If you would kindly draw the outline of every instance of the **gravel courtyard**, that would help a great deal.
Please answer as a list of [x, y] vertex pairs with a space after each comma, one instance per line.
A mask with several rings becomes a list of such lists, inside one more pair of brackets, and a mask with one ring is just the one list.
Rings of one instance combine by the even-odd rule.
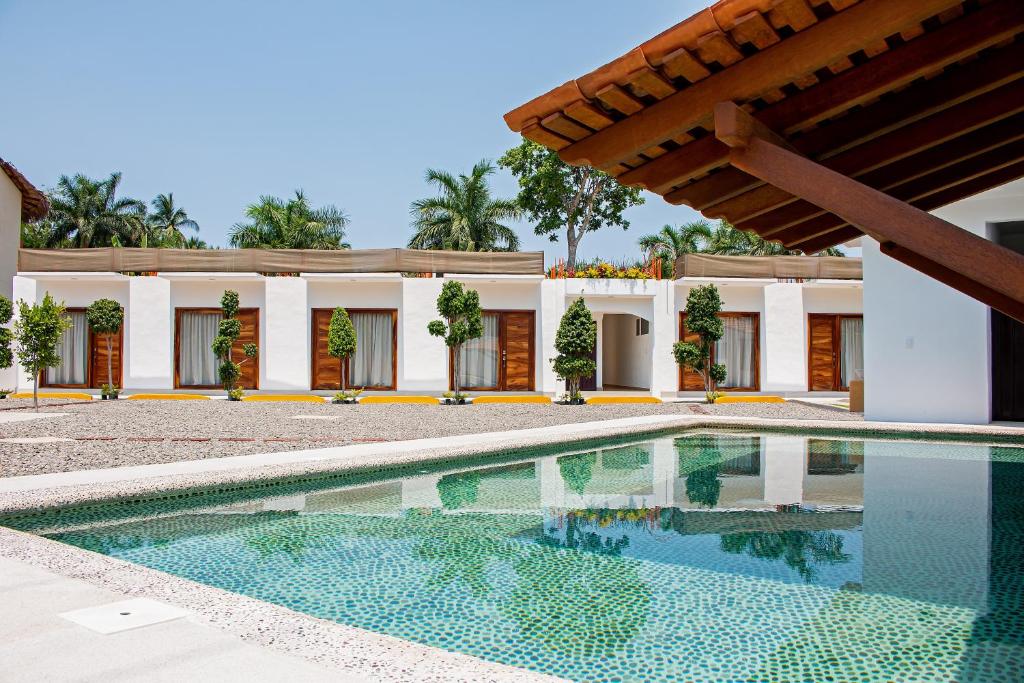
[[[381, 441], [391, 441], [537, 427], [654, 414], [723, 415], [794, 419], [861, 420], [863, 415], [834, 408], [797, 403], [704, 405], [684, 403], [584, 406], [497, 404], [475, 406], [385, 405], [340, 405], [305, 403], [230, 403], [226, 401], [183, 401], [49, 402], [39, 410], [67, 415], [20, 422], [5, 422], [3, 417], [32, 412], [30, 401], [7, 400], [0, 409], [0, 477], [155, 463]], [[8, 411], [21, 403], [26, 407]]]

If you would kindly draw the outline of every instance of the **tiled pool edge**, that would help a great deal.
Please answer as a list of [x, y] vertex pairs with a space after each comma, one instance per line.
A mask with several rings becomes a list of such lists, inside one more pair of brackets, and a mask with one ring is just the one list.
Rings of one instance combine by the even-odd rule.
[[561, 679], [317, 618], [284, 607], [195, 582], [159, 571], [27, 533], [0, 527], [0, 555], [68, 577], [83, 580], [130, 597], [145, 597], [188, 609], [201, 623], [236, 636], [247, 642], [297, 656], [363, 680], [414, 681], [488, 681], [501, 682], [524, 681], [555, 682]]

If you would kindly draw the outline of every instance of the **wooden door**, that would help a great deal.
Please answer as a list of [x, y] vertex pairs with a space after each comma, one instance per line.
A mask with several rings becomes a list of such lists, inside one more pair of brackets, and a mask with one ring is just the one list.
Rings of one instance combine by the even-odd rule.
[[313, 309], [312, 331], [313, 335], [311, 386], [313, 390], [340, 390], [342, 381], [340, 359], [328, 355], [328, 330], [333, 313], [333, 309]]
[[501, 350], [502, 372], [501, 390], [510, 391], [532, 391], [534, 387], [534, 311], [502, 313], [501, 319], [501, 332], [502, 346]]
[[838, 343], [837, 334], [838, 316], [827, 314], [809, 314], [808, 321], [809, 356], [808, 367], [809, 391], [834, 391], [838, 389]]
[[[113, 384], [119, 387], [123, 386], [122, 358], [123, 338], [123, 327], [118, 333], [109, 335], [90, 333], [89, 343], [90, 347], [90, 369], [91, 387], [98, 388], [105, 384]], [[107, 377], [108, 338], [110, 342], [111, 367], [113, 382]]]
[[246, 359], [243, 348], [245, 344], [254, 344], [259, 345], [259, 309], [253, 308], [240, 309], [237, 316], [241, 323], [241, 332], [239, 337], [232, 346], [232, 358], [236, 363], [240, 363], [241, 372], [238, 383], [239, 387], [248, 390], [258, 389], [259, 379], [259, 354], [254, 358]]
[[[680, 372], [679, 385], [681, 391], [705, 391], [705, 387], [703, 377], [698, 373], [688, 367], [684, 368], [680, 366]], [[686, 316], [685, 312], [681, 312], [679, 326], [679, 340], [699, 344], [700, 340], [699, 335], [689, 332], [686, 328], [685, 322]]]

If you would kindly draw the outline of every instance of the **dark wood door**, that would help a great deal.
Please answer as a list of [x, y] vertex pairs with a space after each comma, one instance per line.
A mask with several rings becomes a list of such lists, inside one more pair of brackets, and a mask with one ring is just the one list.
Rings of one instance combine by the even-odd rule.
[[1024, 324], [1009, 317], [993, 309], [991, 313], [992, 341], [992, 420], [1024, 421]]
[[837, 316], [829, 314], [809, 314], [808, 322], [809, 356], [808, 366], [809, 390], [814, 391], [832, 391], [838, 388], [837, 366], [838, 348], [836, 336]]
[[[123, 338], [123, 329], [116, 334], [90, 334], [90, 369], [91, 387], [98, 388], [105, 384], [113, 384], [119, 387], [123, 386], [122, 358]], [[108, 378], [107, 373], [108, 339], [110, 344], [111, 370], [113, 381]]]
[[311, 385], [313, 390], [338, 390], [342, 389], [341, 364], [340, 359], [328, 355], [328, 330], [333, 313], [333, 309], [314, 309], [312, 313], [313, 342], [312, 357]]
[[239, 337], [232, 346], [232, 358], [236, 363], [240, 363], [241, 373], [239, 379], [238, 386], [247, 390], [258, 390], [259, 378], [259, 354], [250, 360], [245, 357], [243, 347], [249, 343], [259, 345], [259, 310], [255, 308], [240, 309], [237, 316], [241, 324], [241, 332]]
[[534, 311], [526, 312], [508, 312], [502, 314], [501, 327], [501, 336], [503, 344], [501, 351], [502, 367], [502, 390], [513, 391], [532, 391], [534, 387]]
[[[705, 391], [705, 387], [703, 378], [699, 373], [688, 367], [681, 367], [679, 372], [680, 374], [679, 386], [681, 391]], [[679, 337], [681, 341], [699, 344], [700, 340], [699, 335], [688, 331], [685, 324], [686, 316], [685, 312], [680, 312]]]

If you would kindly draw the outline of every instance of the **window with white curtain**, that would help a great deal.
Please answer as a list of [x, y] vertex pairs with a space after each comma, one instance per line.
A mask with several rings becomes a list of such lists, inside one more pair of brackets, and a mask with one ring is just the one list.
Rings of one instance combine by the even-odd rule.
[[46, 369], [46, 375], [47, 383], [55, 385], [85, 385], [87, 381], [88, 347], [88, 326], [85, 311], [68, 311], [65, 315], [71, 321], [71, 326], [63, 332], [57, 347], [57, 352], [61, 359], [60, 365]]
[[394, 382], [393, 372], [394, 368], [394, 329], [392, 313], [388, 311], [380, 312], [350, 312], [350, 318], [356, 331], [357, 345], [356, 350], [350, 360], [349, 373], [349, 385], [355, 387], [392, 387]]
[[462, 348], [459, 361], [459, 383], [461, 387], [488, 388], [497, 388], [498, 384], [499, 328], [500, 315], [486, 312], [483, 316], [484, 333], [481, 337], [467, 341]]
[[181, 311], [179, 318], [179, 382], [181, 386], [215, 386], [219, 384], [217, 360], [212, 348], [213, 341], [217, 335], [222, 316], [221, 312]]
[[715, 344], [715, 362], [726, 365], [727, 380], [720, 384], [720, 388], [756, 388], [756, 340], [757, 328], [754, 315], [722, 316], [724, 331], [723, 337]]
[[850, 381], [863, 378], [864, 359], [863, 350], [863, 318], [840, 318], [840, 368], [841, 386], [849, 387]]

